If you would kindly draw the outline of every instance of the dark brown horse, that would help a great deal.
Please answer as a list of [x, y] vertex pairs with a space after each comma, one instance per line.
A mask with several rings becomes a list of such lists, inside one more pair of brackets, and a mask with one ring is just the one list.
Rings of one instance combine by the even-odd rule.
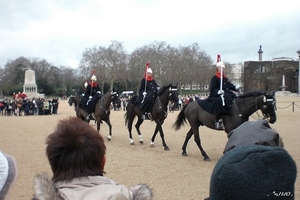
[[[151, 111], [152, 120], [156, 122], [156, 127], [153, 135], [151, 139], [150, 147], [154, 147], [154, 142], [156, 135], [159, 131], [162, 139], [162, 143], [164, 147], [165, 150], [169, 150], [169, 148], [166, 144], [164, 139], [164, 135], [162, 127], [162, 125], [167, 116], [168, 112], [168, 105], [169, 101], [173, 102], [175, 107], [177, 106], [178, 102], [177, 86], [172, 86], [171, 84], [163, 87], [159, 92], [158, 96], [155, 101], [155, 102]], [[140, 131], [140, 126], [143, 122], [142, 118], [135, 113], [138, 113], [139, 108], [135, 105], [135, 101], [137, 97], [138, 96], [134, 96], [130, 101], [127, 106], [127, 110], [124, 117], [125, 117], [125, 126], [126, 124], [129, 132], [129, 136], [130, 144], [134, 146], [134, 141], [132, 137], [132, 126], [135, 116], [138, 116], [138, 120], [135, 126], [139, 136], [139, 141], [142, 145], [143, 144], [143, 140], [142, 135]]]
[[[276, 101], [274, 95], [258, 91], [242, 94], [235, 100], [231, 106], [231, 115], [223, 115], [222, 117], [225, 129], [225, 131], [227, 134], [244, 122], [248, 120], [251, 115], [258, 110], [262, 111], [264, 118], [270, 118], [269, 123], [276, 123]], [[202, 147], [200, 138], [199, 133], [199, 126], [205, 126], [212, 129], [215, 129], [214, 120], [215, 122], [215, 115], [207, 112], [200, 107], [197, 101], [193, 101], [185, 106], [178, 115], [176, 121], [173, 126], [177, 130], [188, 121], [191, 127], [186, 136], [186, 138], [182, 147], [183, 152], [182, 153], [183, 156], [187, 156], [186, 148], [189, 140], [194, 134], [194, 140], [199, 148], [204, 159], [205, 160], [210, 160], [208, 156]]]
[[[110, 107], [112, 96], [114, 96], [116, 93], [112, 91], [107, 91], [102, 97], [96, 104], [95, 108], [94, 117], [92, 114], [90, 118], [96, 120], [97, 126], [97, 130], [100, 131], [100, 123], [102, 123], [102, 121], [105, 121], [109, 128], [109, 134], [107, 137], [107, 138], [110, 142], [112, 135], [112, 126], [110, 122]], [[88, 114], [85, 110], [80, 108], [79, 105], [79, 101], [81, 100], [77, 97], [71, 96], [69, 100], [69, 105], [75, 104], [75, 108], [76, 116], [89, 123], [90, 120], [86, 120]]]

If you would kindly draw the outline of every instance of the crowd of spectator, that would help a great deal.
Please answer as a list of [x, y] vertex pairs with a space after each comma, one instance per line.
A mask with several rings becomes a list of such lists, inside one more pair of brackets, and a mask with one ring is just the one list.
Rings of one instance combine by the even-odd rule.
[[4, 97], [5, 98], [0, 100], [0, 115], [7, 116], [20, 116], [25, 115], [23, 116], [38, 115], [52, 115], [50, 114], [56, 115], [57, 113], [59, 103], [58, 98], [48, 98], [36, 97], [30, 98], [25, 95], [22, 92], [23, 96], [17, 95], [14, 94], [12, 98]]

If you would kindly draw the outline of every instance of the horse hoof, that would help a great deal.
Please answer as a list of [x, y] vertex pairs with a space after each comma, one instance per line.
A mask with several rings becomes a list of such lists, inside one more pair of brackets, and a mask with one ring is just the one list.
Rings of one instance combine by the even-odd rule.
[[135, 143], [134, 142], [130, 142], [130, 145], [135, 145]]
[[140, 144], [143, 144], [143, 141], [139, 141]]
[[164, 149], [166, 151], [170, 151], [169, 147], [167, 146], [165, 146]]
[[107, 137], [108, 141], [111, 141], [111, 136], [109, 134]]
[[182, 153], [182, 157], [183, 156], [187, 157], [189, 155], [186, 153]]
[[210, 158], [209, 157], [205, 157], [204, 160], [205, 161], [210, 161]]
[[151, 142], [149, 146], [151, 147], [149, 148], [153, 148], [154, 147], [154, 143]]

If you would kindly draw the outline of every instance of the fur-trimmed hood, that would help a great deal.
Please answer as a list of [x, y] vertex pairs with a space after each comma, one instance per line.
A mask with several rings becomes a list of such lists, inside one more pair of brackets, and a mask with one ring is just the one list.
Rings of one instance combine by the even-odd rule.
[[[92, 199], [97, 199], [97, 196], [99, 199], [112, 198], [117, 197], [122, 199], [139, 200], [152, 200], [153, 196], [152, 191], [146, 184], [140, 184], [133, 186], [128, 189], [124, 185], [119, 185], [107, 177], [99, 177], [101, 176], [78, 179], [77, 178], [69, 182], [62, 182], [54, 183], [49, 176], [45, 173], [41, 174], [37, 174], [34, 179], [34, 194], [32, 200], [64, 200], [68, 199], [70, 193], [67, 193], [72, 190], [71, 194], [75, 194], [72, 192], [76, 190], [78, 195], [83, 195], [84, 192], [88, 192], [84, 189], [87, 188], [89, 195], [93, 195], [102, 190], [103, 197], [99, 198], [99, 196], [94, 195]], [[87, 180], [90, 181], [90, 179], [93, 179], [91, 184], [87, 186]], [[78, 194], [78, 189], [80, 189], [83, 188], [83, 193], [79, 192]], [[94, 193], [94, 188], [99, 187], [95, 190], [99, 190]], [[83, 186], [81, 188], [81, 181]], [[65, 190], [64, 193], [60, 191]]]

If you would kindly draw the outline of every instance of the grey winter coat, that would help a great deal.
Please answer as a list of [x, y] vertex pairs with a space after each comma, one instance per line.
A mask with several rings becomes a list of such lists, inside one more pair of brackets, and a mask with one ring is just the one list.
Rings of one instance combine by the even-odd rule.
[[51, 179], [46, 173], [36, 175], [34, 181], [34, 194], [32, 200], [68, 200], [70, 199], [75, 200], [84, 199], [103, 200], [107, 199], [130, 200], [150, 200], [153, 198], [152, 191], [147, 185], [143, 184], [139, 184], [128, 189], [123, 185], [119, 185], [115, 182], [109, 178], [104, 176], [92, 176], [77, 178], [72, 179], [72, 180], [67, 182], [61, 181], [53, 183]]

